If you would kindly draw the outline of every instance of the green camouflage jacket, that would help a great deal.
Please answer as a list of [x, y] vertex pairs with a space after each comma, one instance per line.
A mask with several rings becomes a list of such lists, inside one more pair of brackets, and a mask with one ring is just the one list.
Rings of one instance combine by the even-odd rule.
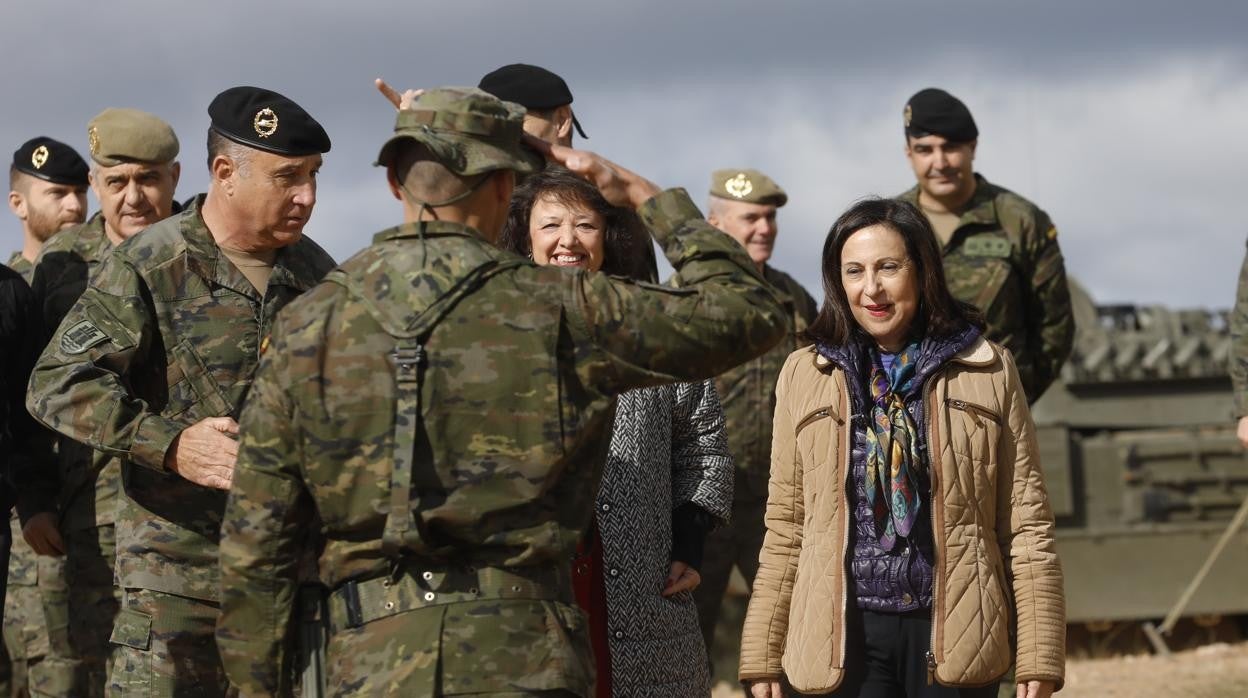
[[43, 352], [32, 377], [28, 406], [36, 417], [63, 435], [123, 460], [124, 497], [117, 515], [117, 578], [120, 586], [153, 590], [212, 601], [218, 599], [217, 544], [227, 493], [194, 485], [164, 468], [165, 454], [174, 438], [185, 428], [207, 417], [238, 416], [259, 360], [260, 345], [279, 309], [318, 281], [334, 265], [330, 257], [306, 237], [278, 253], [269, 286], [263, 298], [218, 249], [199, 212], [202, 196], [186, 211], [159, 222], [121, 244], [104, 261]]
[[21, 252], [17, 251], [12, 254], [7, 264], [8, 267], [19, 274], [28, 284], [32, 282], [35, 268], [34, 264], [25, 259]]
[[736, 484], [734, 498], [739, 501], [766, 500], [768, 486], [776, 380], [787, 356], [804, 344], [797, 337], [814, 319], [818, 311], [818, 304], [797, 281], [785, 273], [765, 265], [764, 276], [784, 306], [787, 331], [786, 338], [762, 356], [733, 368], [717, 377], [716, 385], [724, 412], [728, 443], [736, 465]]
[[[1012, 351], [1028, 400], [1033, 403], [1058, 376], [1061, 368], [1069, 356], [1074, 340], [1074, 325], [1063, 259], [1057, 239], [1057, 230], [1045, 212], [1026, 199], [976, 174], [977, 188], [948, 244], [943, 249], [947, 281], [954, 296], [979, 308], [985, 314], [987, 338]], [[918, 186], [897, 197], [918, 206]]]
[[[22, 483], [18, 507], [25, 517], [40, 511], [57, 511], [63, 530], [86, 528], [114, 523], [120, 494], [120, 459], [65, 437], [59, 437], [56, 458], [58, 468], [39, 472], [33, 481]], [[59, 232], [45, 244], [37, 260], [32, 289], [41, 312], [45, 329], [52, 334], [87, 287], [88, 280], [114, 247], [105, 233], [103, 217], [97, 213], [81, 225]]]
[[[682, 289], [533, 265], [484, 242], [474, 230], [447, 223], [424, 224], [402, 226], [378, 234], [370, 246], [281, 314], [243, 417], [241, 449], [222, 534], [222, 613], [217, 635], [227, 673], [246, 695], [279, 693], [287, 653], [282, 638], [292, 604], [301, 531], [318, 515], [326, 538], [319, 564], [320, 577], [329, 587], [384, 576], [392, 569], [382, 543], [390, 501], [396, 415], [395, 341], [380, 323], [406, 328], [468, 270], [496, 261], [518, 264], [496, 275], [457, 303], [426, 340], [412, 490], [415, 535], [405, 538], [409, 564], [440, 560], [475, 566], [564, 569], [588, 524], [610, 437], [616, 394], [638, 387], [709, 378], [772, 347], [782, 337], [781, 309], [740, 246], [706, 223], [684, 190], [668, 190], [649, 201], [638, 211], [676, 269]], [[496, 600], [461, 603], [442, 615], [413, 617], [415, 625], [440, 627], [442, 655], [431, 664], [447, 694], [532, 689], [586, 690], [587, 677], [567, 658], [583, 650], [584, 629], [571, 630], [565, 621], [580, 614], [566, 606], [553, 617], [542, 602], [521, 600], [503, 608]]]
[[1248, 255], [1246, 255], [1239, 276], [1235, 303], [1229, 317], [1229, 329], [1232, 341], [1228, 367], [1233, 386], [1235, 417], [1248, 416]]

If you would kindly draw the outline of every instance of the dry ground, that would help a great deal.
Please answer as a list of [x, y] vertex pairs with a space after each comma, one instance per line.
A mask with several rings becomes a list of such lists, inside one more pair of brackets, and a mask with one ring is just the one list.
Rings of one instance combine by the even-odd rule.
[[[1248, 698], [1248, 643], [1233, 644], [1214, 644], [1164, 657], [1142, 655], [1109, 659], [1073, 660], [1068, 665], [1066, 686], [1056, 698]], [[729, 698], [745, 695], [735, 686], [720, 682], [713, 694], [714, 698]]]

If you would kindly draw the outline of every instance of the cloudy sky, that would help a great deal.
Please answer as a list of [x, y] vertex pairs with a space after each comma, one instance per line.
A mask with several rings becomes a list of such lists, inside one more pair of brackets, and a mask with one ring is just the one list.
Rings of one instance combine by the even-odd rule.
[[[0, 15], [1, 150], [6, 154], [32, 135], [47, 134], [86, 150], [85, 123], [105, 106], [132, 106], [154, 112], [172, 123], [182, 141], [182, 199], [205, 188], [206, 105], [217, 92], [235, 84], [274, 88], [301, 103], [324, 124], [335, 142], [322, 174], [318, 205], [307, 231], [341, 261], [367, 243], [372, 233], [397, 222], [400, 212], [371, 163], [392, 124], [392, 113], [370, 85], [379, 74], [399, 86], [475, 84], [483, 73], [509, 62], [533, 62], [560, 72], [571, 85], [589, 146], [664, 185], [686, 186], [702, 202], [710, 169], [750, 165], [768, 172], [789, 191], [775, 263], [817, 290], [819, 250], [830, 223], [847, 204], [863, 195], [900, 193], [914, 181], [902, 154], [900, 113], [908, 95], [926, 86], [942, 86], [967, 101], [981, 129], [977, 170], [1043, 206], [1057, 223], [1068, 269], [1102, 301], [1224, 307], [1231, 304], [1248, 229], [1242, 178], [1248, 155], [1248, 3], [1140, 0], [849, 1], [633, 0], [622, 2], [355, 0], [351, 2], [231, 0], [195, 4], [129, 0], [67, 5], [36, 0], [4, 0]], [[8, 250], [21, 246], [15, 219], [0, 231]]]

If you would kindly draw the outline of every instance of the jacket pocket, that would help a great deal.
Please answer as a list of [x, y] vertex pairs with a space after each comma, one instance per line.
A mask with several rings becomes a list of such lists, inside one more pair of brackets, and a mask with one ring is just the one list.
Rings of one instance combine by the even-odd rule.
[[963, 399], [949, 398], [945, 401], [946, 408], [950, 411], [950, 416], [961, 415], [962, 419], [950, 419], [949, 447], [957, 454], [979, 464], [996, 463], [999, 440], [1002, 428], [1002, 418], [999, 413], [992, 409]]
[[134, 609], [122, 609], [117, 616], [110, 639], [111, 643], [146, 651], [150, 649], [152, 619], [150, 615]]
[[169, 354], [173, 360], [167, 372], [169, 401], [164, 412], [166, 417], [175, 418], [185, 415], [193, 421], [209, 417], [233, 415], [233, 407], [222, 394], [215, 380], [198, 354], [184, 339], [172, 347]]

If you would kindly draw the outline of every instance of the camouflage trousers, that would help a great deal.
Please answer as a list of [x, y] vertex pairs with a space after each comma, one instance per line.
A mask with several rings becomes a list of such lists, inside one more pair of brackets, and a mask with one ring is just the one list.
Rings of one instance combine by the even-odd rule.
[[572, 605], [551, 601], [490, 599], [430, 606], [367, 622], [358, 627], [331, 631], [326, 656], [330, 696], [487, 696], [495, 698], [592, 696], [593, 664], [584, 615]]
[[220, 604], [146, 589], [125, 589], [123, 605], [111, 634], [114, 648], [108, 695], [118, 697], [194, 697], [217, 698], [238, 696], [238, 692], [230, 688], [215, 641], [215, 630]]
[[[765, 533], [764, 520], [766, 501], [758, 499], [734, 501], [730, 524], [710, 533], [705, 542], [703, 563], [700, 570], [701, 584], [693, 593], [708, 657], [714, 657], [713, 644], [721, 606], [734, 566], [740, 570], [748, 586], [752, 587], [759, 564], [759, 555]], [[736, 628], [733, 643], [740, 637], [741, 628]]]
[[110, 525], [62, 531], [66, 552], [60, 574], [47, 576], [40, 567], [40, 582], [52, 651], [42, 663], [37, 676], [32, 668], [32, 688], [35, 695], [96, 698], [104, 695], [112, 648], [109, 639], [120, 604], [120, 593], [114, 585], [115, 529]]
[[30, 696], [41, 675], [41, 668], [50, 652], [48, 627], [41, 585], [59, 575], [61, 558], [37, 555], [24, 540], [18, 519], [14, 516], [11, 520], [10, 534], [12, 539], [8, 570], [3, 629], [4, 646], [9, 665], [8, 696]]

